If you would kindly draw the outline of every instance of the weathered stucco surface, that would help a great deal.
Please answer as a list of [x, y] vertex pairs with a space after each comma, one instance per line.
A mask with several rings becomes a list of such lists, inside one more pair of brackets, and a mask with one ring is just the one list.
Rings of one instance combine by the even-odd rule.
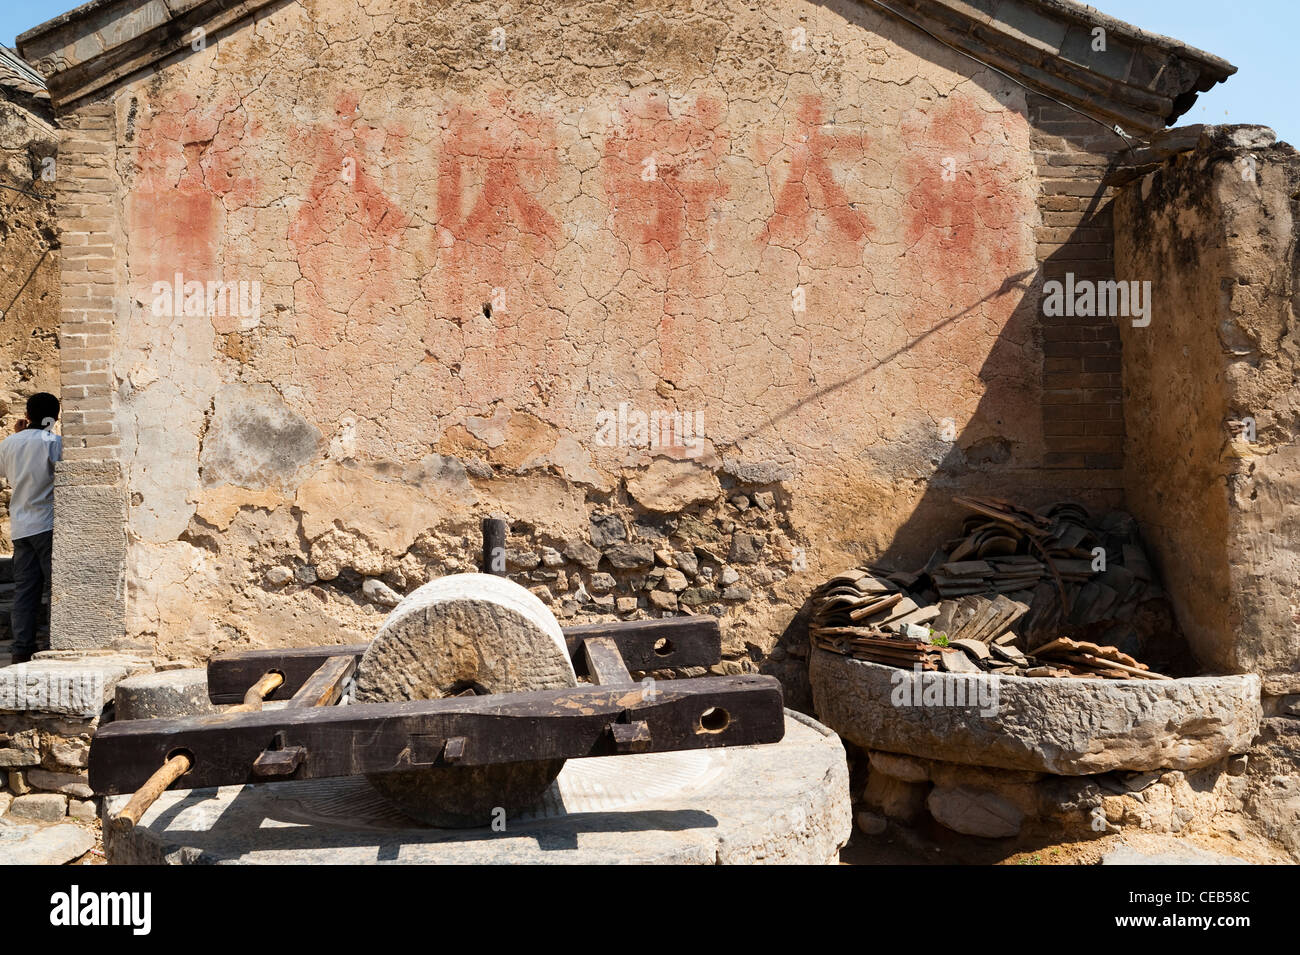
[[1128, 502], [1158, 557], [1182, 627], [1201, 664], [1209, 670], [1284, 673], [1300, 670], [1300, 351], [1296, 320], [1298, 255], [1295, 205], [1300, 183], [1300, 155], [1260, 127], [1210, 127], [1195, 150], [1177, 156], [1118, 196], [1115, 217], [1117, 276], [1151, 281], [1154, 310], [1149, 328], [1124, 327], [1123, 355], [1128, 440], [1125, 461]]
[[[883, 554], [923, 559], [953, 512], [947, 498], [967, 485], [1038, 501], [1078, 491], [1088, 474], [1044, 471], [1035, 266], [1039, 192], [1022, 89], [856, 4], [790, 4], [779, 17], [738, 3], [562, 4], [505, 13], [484, 4], [306, 2], [281, 5], [113, 92], [116, 198], [127, 249], [115, 298], [114, 383], [129, 515], [127, 634], [176, 657], [253, 644], [349, 640], [374, 634], [381, 610], [362, 598], [362, 577], [378, 577], [401, 592], [474, 563], [481, 515], [512, 517], [511, 573], [553, 602], [559, 615], [688, 609], [723, 614], [732, 665], [750, 669], [770, 651], [809, 590], [830, 571]], [[681, 414], [694, 430], [653, 448], [616, 420], [626, 414]], [[179, 308], [157, 284], [187, 282], [261, 283], [222, 301]]]

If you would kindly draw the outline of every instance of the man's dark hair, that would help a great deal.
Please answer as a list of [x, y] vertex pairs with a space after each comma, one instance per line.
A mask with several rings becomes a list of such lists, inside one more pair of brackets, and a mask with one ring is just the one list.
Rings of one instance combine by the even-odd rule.
[[31, 427], [38, 428], [48, 428], [58, 419], [60, 408], [59, 400], [51, 393], [37, 393], [27, 398], [26, 409], [27, 419]]

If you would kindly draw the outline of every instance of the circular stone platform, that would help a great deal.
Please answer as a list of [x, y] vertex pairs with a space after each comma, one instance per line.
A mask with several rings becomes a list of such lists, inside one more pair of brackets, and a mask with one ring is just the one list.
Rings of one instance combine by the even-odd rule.
[[[804, 715], [786, 710], [786, 736], [779, 744], [570, 760], [537, 809], [506, 819], [504, 830], [419, 828], [378, 795], [361, 777], [170, 792], [158, 800], [132, 832], [124, 836], [105, 830], [105, 852], [111, 864], [630, 864], [835, 863], [852, 830], [848, 774], [843, 746], [833, 732]], [[106, 813], [118, 811], [129, 796], [107, 799]]]
[[1166, 680], [1059, 679], [1034, 677], [919, 673], [812, 648], [809, 673], [816, 713], [846, 740], [865, 749], [907, 754], [939, 761], [1063, 775], [1098, 774], [1118, 770], [1195, 769], [1249, 749], [1262, 719], [1259, 677], [1253, 674]]

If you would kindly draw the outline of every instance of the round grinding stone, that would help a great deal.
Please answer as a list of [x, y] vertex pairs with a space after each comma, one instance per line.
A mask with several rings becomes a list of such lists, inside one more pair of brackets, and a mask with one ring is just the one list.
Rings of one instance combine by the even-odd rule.
[[[559, 623], [537, 597], [506, 578], [482, 574], [464, 574], [440, 578], [418, 588], [399, 603], [365, 653], [357, 669], [355, 699], [362, 703], [441, 699], [470, 690], [483, 695], [577, 686], [577, 681]], [[562, 759], [483, 766], [448, 767], [369, 776], [371, 785], [412, 818], [439, 827], [484, 826], [498, 807], [509, 815], [535, 805], [565, 764]]]

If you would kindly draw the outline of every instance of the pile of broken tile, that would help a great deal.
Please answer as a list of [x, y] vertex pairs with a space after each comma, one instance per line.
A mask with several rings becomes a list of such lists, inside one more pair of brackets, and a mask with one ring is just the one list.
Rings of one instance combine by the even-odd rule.
[[[913, 573], [866, 567], [837, 574], [814, 592], [809, 634], [816, 646], [878, 663], [949, 672], [1075, 678], [1168, 679], [1112, 645], [1064, 637], [1060, 629], [1103, 628], [1158, 591], [1136, 535], [1136, 527], [1126, 515], [1109, 515], [1095, 525], [1084, 507], [1070, 503], [1054, 504], [1036, 513], [996, 499], [955, 498], [956, 502], [976, 513], [963, 524], [962, 535], [935, 552], [924, 568]], [[1109, 559], [1097, 561], [1098, 549]]]

